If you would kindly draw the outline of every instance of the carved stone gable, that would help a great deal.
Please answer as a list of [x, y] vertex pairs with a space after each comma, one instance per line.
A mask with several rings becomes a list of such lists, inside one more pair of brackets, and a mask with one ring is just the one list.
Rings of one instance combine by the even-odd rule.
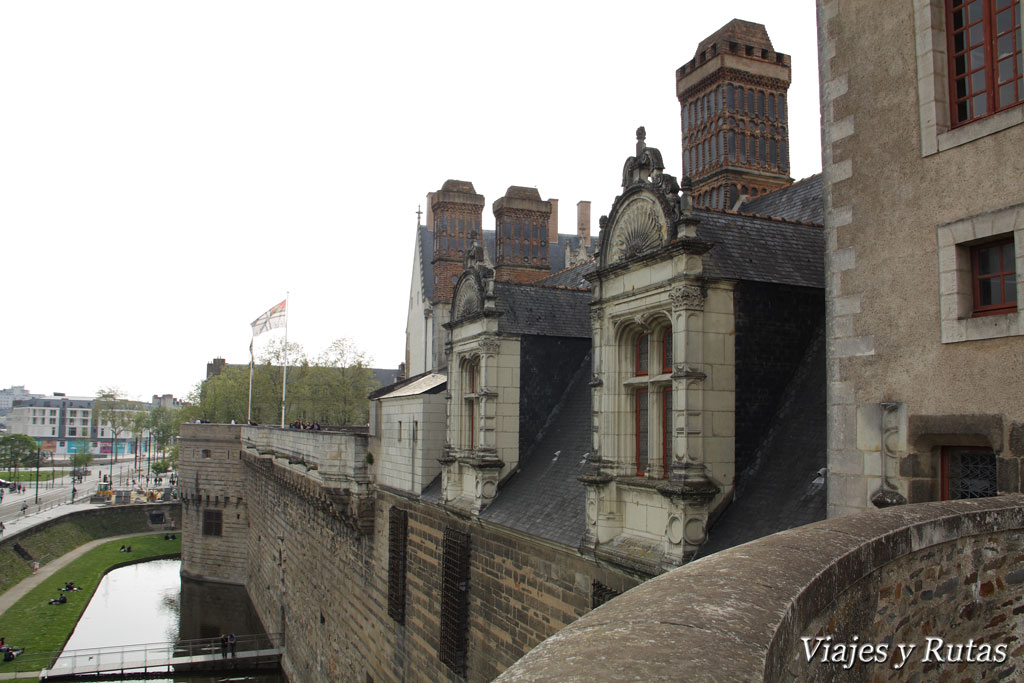
[[612, 230], [612, 261], [627, 259], [656, 249], [662, 245], [667, 233], [667, 223], [658, 202], [645, 192], [632, 197], [618, 212]]
[[459, 288], [455, 298], [452, 310], [452, 320], [459, 320], [465, 318], [482, 311], [483, 307], [483, 298], [477, 282], [475, 278], [470, 277], [465, 279]]

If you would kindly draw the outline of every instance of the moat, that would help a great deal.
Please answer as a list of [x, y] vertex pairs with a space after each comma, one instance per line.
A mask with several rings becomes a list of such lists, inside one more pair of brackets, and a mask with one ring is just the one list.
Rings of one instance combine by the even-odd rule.
[[[115, 569], [103, 578], [63, 651], [124, 645], [215, 638], [223, 634], [250, 635], [264, 632], [243, 587], [194, 581], [180, 576], [181, 560], [154, 560]], [[217, 675], [176, 674], [160, 679], [148, 677], [137, 680], [198, 683], [211, 683], [225, 679], [225, 673]], [[255, 683], [281, 683], [287, 680], [281, 672], [265, 672], [257, 674], [231, 673], [232, 681], [251, 681]]]

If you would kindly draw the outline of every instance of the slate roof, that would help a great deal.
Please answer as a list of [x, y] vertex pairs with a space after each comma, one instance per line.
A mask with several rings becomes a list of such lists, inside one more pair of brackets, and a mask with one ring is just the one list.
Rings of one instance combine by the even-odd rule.
[[705, 274], [709, 277], [824, 288], [824, 231], [819, 227], [766, 218], [699, 208], [695, 213], [700, 219], [697, 229], [697, 237], [713, 244], [705, 259]]
[[529, 285], [502, 281], [495, 281], [496, 308], [502, 313], [498, 320], [498, 331], [507, 333], [578, 338], [591, 338], [590, 310], [591, 294], [589, 290], [573, 290], [533, 284]]
[[373, 378], [379, 385], [383, 386], [391, 384], [398, 380], [400, 373], [400, 369], [391, 369], [371, 368]]
[[[422, 267], [423, 289], [425, 297], [429, 300], [433, 298], [433, 266], [431, 262], [433, 255], [433, 233], [424, 226], [420, 225], [418, 230], [419, 236], [420, 260]], [[567, 244], [574, 251], [579, 248], [580, 237], [576, 235], [559, 234], [557, 243], [549, 243], [549, 265], [552, 273], [556, 273], [565, 269], [565, 253]], [[494, 264], [496, 251], [494, 230], [483, 230], [484, 247], [487, 251], [490, 261]], [[592, 237], [592, 246], [588, 249], [588, 253], [595, 254], [599, 244], [599, 237]]]
[[794, 183], [789, 186], [745, 202], [739, 209], [740, 213], [780, 218], [793, 221], [823, 225], [824, 219], [823, 186], [822, 174], [819, 173]]
[[587, 281], [586, 276], [594, 272], [599, 266], [598, 260], [595, 258], [573, 267], [555, 273], [547, 278], [540, 280], [537, 284], [559, 287], [566, 287], [580, 289], [592, 289], [591, 284]]
[[579, 546], [585, 530], [585, 487], [576, 479], [582, 474], [589, 455], [591, 440], [591, 390], [589, 386], [591, 357], [588, 353], [535, 446], [521, 458], [518, 469], [502, 486], [497, 497], [480, 515], [482, 519], [575, 548]]
[[774, 533], [824, 519], [826, 515], [826, 489], [824, 479], [818, 475], [826, 466], [826, 391], [824, 330], [819, 328], [787, 389], [754, 457], [751, 465], [739, 476], [734, 500], [711, 527], [707, 541], [697, 553], [702, 557]]

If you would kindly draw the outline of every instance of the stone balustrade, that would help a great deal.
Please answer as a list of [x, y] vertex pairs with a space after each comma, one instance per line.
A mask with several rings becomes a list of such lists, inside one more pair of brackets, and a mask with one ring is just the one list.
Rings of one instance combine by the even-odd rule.
[[818, 681], [930, 680], [949, 675], [959, 680], [1019, 680], [1024, 670], [1024, 495], [907, 505], [841, 517], [783, 532], [703, 558], [646, 582], [588, 614], [540, 644], [500, 676], [497, 681], [623, 681], [627, 680]]

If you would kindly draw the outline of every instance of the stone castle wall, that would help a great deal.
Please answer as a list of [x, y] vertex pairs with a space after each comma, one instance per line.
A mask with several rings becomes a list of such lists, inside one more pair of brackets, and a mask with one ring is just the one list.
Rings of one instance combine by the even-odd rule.
[[[240, 584], [244, 582], [247, 563], [247, 549], [245, 538], [248, 527], [248, 505], [243, 483], [240, 438], [242, 426], [232, 425], [182, 424], [179, 448], [179, 481], [182, 497], [182, 574], [193, 579]], [[220, 513], [221, 532], [219, 536], [204, 535], [204, 520], [207, 510]]]
[[[222, 441], [223, 457], [202, 458], [202, 446], [214, 444], [213, 436], [229, 436], [232, 432], [219, 425], [186, 426], [182, 446], [182, 482], [192, 481], [199, 472], [201, 502], [186, 504], [187, 574], [243, 583], [266, 631], [284, 633], [283, 668], [293, 680], [311, 681], [363, 680], [451, 680], [490, 681], [532, 647], [590, 610], [592, 605], [637, 584], [639, 580], [586, 559], [574, 549], [550, 545], [501, 527], [451, 513], [443, 507], [380, 488], [372, 494], [373, 528], [369, 533], [339, 497], [319, 481], [316, 471], [274, 455], [242, 450], [241, 440], [231, 447]], [[463, 679], [439, 659], [442, 605], [443, 537], [449, 527], [467, 533], [470, 546]], [[407, 512], [404, 616], [401, 622], [389, 615], [389, 519], [393, 506]], [[231, 495], [227, 508], [233, 510], [240, 495], [243, 525], [226, 526], [220, 539], [201, 535], [201, 514], [207, 496]], [[218, 550], [244, 546], [224, 559]], [[236, 573], [237, 562], [244, 557], [244, 566]]]

